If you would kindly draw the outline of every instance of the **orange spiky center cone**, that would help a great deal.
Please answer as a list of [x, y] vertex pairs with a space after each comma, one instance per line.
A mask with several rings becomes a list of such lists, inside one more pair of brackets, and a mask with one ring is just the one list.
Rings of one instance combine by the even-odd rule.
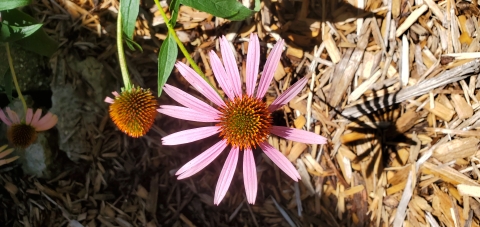
[[156, 99], [149, 90], [140, 88], [133, 88], [130, 90], [126, 90], [121, 93], [117, 98], [116, 96], [114, 101], [109, 108], [110, 117], [120, 130], [124, 132], [128, 135], [135, 138], [141, 137], [147, 133], [151, 127], [155, 119], [157, 113], [156, 109], [158, 105]]
[[37, 133], [34, 127], [30, 125], [28, 125], [24, 123], [19, 123], [21, 124], [15, 124], [10, 126], [7, 131], [7, 137], [11, 144], [16, 147], [25, 148], [32, 144], [36, 140], [37, 136]]
[[265, 103], [259, 99], [244, 95], [246, 96], [236, 98], [232, 101], [227, 101], [224, 107], [219, 109], [221, 113], [220, 118], [220, 122], [216, 125], [220, 127], [220, 136], [224, 138], [231, 146], [241, 148], [239, 149], [254, 148], [261, 142], [265, 141], [268, 137], [272, 123], [272, 119], [270, 113], [267, 108]]

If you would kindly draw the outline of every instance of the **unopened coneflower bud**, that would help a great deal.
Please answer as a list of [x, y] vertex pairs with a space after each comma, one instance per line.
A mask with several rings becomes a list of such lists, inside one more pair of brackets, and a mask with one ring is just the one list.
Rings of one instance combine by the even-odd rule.
[[109, 112], [111, 118], [120, 130], [132, 137], [136, 138], [145, 135], [149, 130], [153, 124], [157, 113], [156, 109], [158, 104], [155, 98], [150, 91], [151, 90], [135, 87], [130, 90], [124, 90], [120, 95], [116, 92], [111, 92], [115, 96], [114, 98], [106, 97], [105, 102], [110, 103]]

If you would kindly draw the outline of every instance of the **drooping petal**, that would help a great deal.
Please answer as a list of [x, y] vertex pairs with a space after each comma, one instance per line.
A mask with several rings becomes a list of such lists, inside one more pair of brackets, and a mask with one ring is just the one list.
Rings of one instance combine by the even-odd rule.
[[180, 131], [181, 132], [174, 133], [162, 138], [162, 144], [165, 145], [175, 145], [188, 143], [196, 141], [213, 135], [217, 133], [219, 133], [220, 126], [210, 126], [206, 127], [203, 127], [186, 130]]
[[284, 172], [295, 181], [297, 181], [301, 178], [298, 172], [291, 162], [279, 151], [272, 146], [266, 142], [261, 142], [263, 143], [259, 143], [259, 145], [266, 155]]
[[220, 114], [220, 112], [211, 106], [202, 101], [195, 97], [173, 86], [166, 84], [164, 86], [164, 91], [173, 99], [183, 105], [194, 110], [204, 113], [211, 114]]
[[25, 121], [27, 125], [31, 123], [33, 115], [33, 110], [30, 108], [28, 108], [27, 111]]
[[282, 106], [286, 104], [298, 94], [303, 89], [305, 85], [308, 81], [308, 77], [305, 77], [296, 82], [296, 83], [286, 90], [272, 102], [268, 108], [270, 112], [272, 112], [276, 110]]
[[262, 99], [265, 95], [272, 80], [275, 72], [277, 68], [282, 52], [284, 44], [284, 40], [280, 39], [273, 48], [269, 56], [268, 57], [263, 70], [258, 87], [256, 95], [257, 98]]
[[298, 142], [312, 144], [323, 144], [327, 143], [327, 139], [324, 137], [309, 131], [302, 130], [280, 126], [272, 126], [270, 132], [275, 135], [282, 137], [286, 139]]
[[239, 98], [242, 94], [241, 81], [240, 75], [238, 69], [237, 63], [235, 59], [233, 51], [231, 46], [227, 39], [223, 35], [220, 39], [221, 52], [223, 60], [224, 65], [227, 73], [226, 76], [230, 76], [232, 84], [232, 88], [234, 92]]
[[220, 86], [230, 100], [233, 100], [235, 97], [235, 93], [233, 90], [233, 83], [231, 80], [231, 76], [229, 76], [226, 72], [224, 67], [220, 60], [213, 50], [209, 52], [210, 62], [214, 75]]
[[239, 154], [239, 148], [237, 147], [233, 147], [230, 152], [225, 162], [219, 177], [219, 179], [216, 186], [214, 200], [214, 204], [217, 205], [222, 201], [227, 192], [232, 180], [233, 176], [234, 175], [237, 163]]
[[111, 98], [107, 96], [106, 98], [105, 96], [104, 102], [111, 104], [115, 103], [114, 102], [114, 99]]
[[31, 125], [35, 127], [36, 124], [37, 126], [39, 119], [40, 121], [41, 113], [42, 115], [42, 111], [41, 109], [37, 109], [35, 112], [35, 113], [30, 124]]
[[214, 113], [209, 114], [197, 111], [189, 108], [177, 106], [167, 105], [161, 105], [159, 110], [158, 108], [157, 110], [158, 112], [175, 118], [198, 122], [219, 122], [217, 114], [212, 114]]
[[247, 200], [249, 204], [254, 204], [256, 199], [258, 183], [257, 182], [257, 178], [256, 167], [254, 158], [253, 153], [251, 149], [248, 148], [244, 150], [243, 163], [243, 172], [244, 182]]
[[219, 106], [224, 106], [225, 104], [224, 102], [213, 88], [201, 77], [192, 69], [183, 63], [178, 61], [175, 65], [176, 67], [185, 79], [198, 91], [208, 99], [214, 103]]
[[49, 112], [39, 120], [35, 125], [31, 124], [36, 130], [37, 131], [44, 131], [49, 129], [56, 125], [56, 124], [58, 121], [58, 117], [55, 115]]
[[260, 59], [260, 49], [258, 37], [255, 33], [251, 33], [248, 48], [247, 58], [246, 65], [246, 91], [247, 95], [253, 96], [256, 83], [258, 74]]
[[11, 120], [12, 124], [16, 124], [20, 123], [20, 120], [16, 112], [12, 111], [8, 106], [6, 109], [6, 111], [7, 113], [10, 120]]
[[10, 126], [12, 123], [7, 117], [3, 111], [4, 110], [0, 109], [0, 118], [2, 121], [3, 122], [7, 125]]
[[222, 140], [217, 143], [187, 163], [183, 166], [174, 174], [178, 176], [177, 180], [178, 179], [184, 179], [191, 176], [195, 174], [204, 168], [214, 160], [215, 160], [222, 151], [226, 148], [227, 144], [226, 140]]

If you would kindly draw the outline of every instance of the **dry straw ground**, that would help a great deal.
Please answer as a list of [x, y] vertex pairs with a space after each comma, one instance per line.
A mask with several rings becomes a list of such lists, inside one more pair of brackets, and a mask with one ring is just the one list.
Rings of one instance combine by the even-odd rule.
[[[176, 169], [214, 142], [206, 141], [175, 147], [163, 147], [160, 141], [161, 135], [198, 126], [159, 115], [155, 127], [142, 139], [132, 139], [117, 131], [108, 118], [106, 109], [96, 125], [79, 125], [77, 129], [87, 131], [88, 140], [79, 142], [91, 144], [92, 149], [80, 155], [76, 164], [70, 164], [55, 178], [47, 180], [18, 175], [15, 171], [1, 173], [0, 181], [6, 190], [1, 191], [1, 221], [9, 226], [186, 226], [480, 226], [480, 154], [478, 150], [479, 137], [480, 97], [478, 76], [480, 61], [479, 9], [476, 1], [434, 0], [349, 0], [270, 0], [261, 2], [261, 10], [245, 22], [231, 22], [182, 6], [176, 29], [179, 35], [209, 77], [213, 79], [206, 52], [218, 48], [217, 36], [225, 34], [235, 47], [240, 68], [244, 71], [248, 35], [256, 31], [261, 39], [262, 53], [265, 57], [277, 39], [286, 39], [287, 46], [267, 97], [268, 103], [300, 77], [311, 76], [307, 87], [287, 106], [275, 113], [275, 123], [312, 131], [328, 138], [330, 143], [321, 146], [293, 143], [273, 136], [268, 140], [296, 165], [303, 180], [297, 184], [291, 181], [259, 151], [255, 154], [259, 177], [259, 190], [256, 205], [248, 205], [245, 200], [241, 171], [236, 174], [226, 198], [219, 207], [213, 205], [214, 188], [225, 157], [221, 156], [205, 170], [187, 180], [177, 181], [173, 175]], [[107, 72], [120, 80], [114, 36], [117, 0], [38, 0], [30, 8], [34, 15], [45, 24], [46, 31], [61, 43], [60, 50], [51, 60], [52, 67], [67, 71], [65, 78], [59, 78], [58, 70], [53, 70], [55, 80], [80, 85], [82, 79], [65, 68], [65, 59], [72, 56], [80, 60], [92, 55], [102, 64]], [[136, 39], [144, 49], [144, 53], [128, 51], [127, 59], [134, 82], [156, 90], [157, 52], [167, 32], [159, 13], [151, 1], [143, 1], [137, 25]], [[168, 82], [200, 97], [175, 71]], [[161, 96], [160, 103], [172, 102], [167, 96]]]

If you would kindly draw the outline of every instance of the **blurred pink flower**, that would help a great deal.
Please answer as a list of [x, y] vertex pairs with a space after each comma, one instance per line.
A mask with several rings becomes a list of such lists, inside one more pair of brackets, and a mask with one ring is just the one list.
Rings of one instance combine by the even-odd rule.
[[51, 128], [56, 124], [58, 120], [57, 116], [49, 112], [45, 116], [41, 117], [42, 111], [41, 109], [37, 109], [34, 115], [32, 109], [28, 107], [26, 114], [25, 119], [20, 119], [16, 112], [12, 111], [8, 106], [5, 110], [6, 114], [0, 108], [0, 118], [8, 127], [7, 136], [10, 142], [16, 147], [20, 147], [24, 148], [27, 147], [34, 142], [37, 136], [37, 132], [43, 131], [47, 130]]
[[258, 145], [273, 162], [284, 172], [295, 181], [301, 178], [295, 167], [283, 154], [268, 143], [267, 139], [270, 133], [290, 140], [304, 143], [321, 144], [326, 143], [326, 138], [311, 132], [287, 127], [272, 125], [271, 113], [290, 101], [303, 89], [309, 78], [302, 78], [288, 89], [267, 107], [263, 99], [272, 80], [282, 53], [284, 41], [280, 40], [273, 48], [265, 64], [256, 92], [254, 92], [259, 68], [260, 54], [259, 40], [256, 34], [251, 34], [248, 49], [246, 71], [246, 92], [242, 92], [241, 79], [232, 49], [224, 36], [220, 40], [221, 52], [223, 60], [223, 64], [214, 51], [209, 52], [211, 66], [216, 79], [228, 98], [227, 100], [222, 99], [214, 89], [210, 86], [192, 69], [181, 62], [176, 63], [176, 67], [187, 81], [209, 100], [219, 107], [216, 109], [182, 90], [166, 84], [164, 90], [169, 96], [184, 106], [161, 105], [158, 112], [180, 119], [201, 122], [213, 122], [217, 125], [186, 130], [171, 134], [162, 139], [163, 145], [173, 145], [189, 143], [218, 134], [221, 140], [211, 147], [187, 163], [176, 172], [179, 180], [192, 176], [207, 166], [230, 144], [231, 149], [219, 177], [214, 196], [214, 204], [218, 205], [225, 196], [233, 177], [239, 156], [239, 152], [243, 149], [243, 166], [244, 182], [248, 203], [254, 204], [257, 192], [257, 172], [252, 150]]

